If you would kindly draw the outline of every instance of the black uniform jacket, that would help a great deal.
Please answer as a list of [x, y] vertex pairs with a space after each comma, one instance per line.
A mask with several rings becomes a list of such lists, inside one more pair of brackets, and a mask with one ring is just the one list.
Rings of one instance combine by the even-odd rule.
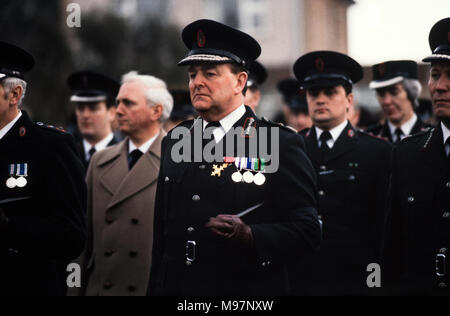
[[[33, 123], [24, 111], [22, 116], [0, 142], [0, 201], [25, 198], [24, 200], [0, 205], [9, 219], [6, 229], [0, 231], [0, 295], [65, 295], [65, 276], [67, 264], [82, 252], [85, 240], [85, 219], [86, 189], [83, 166], [78, 158], [72, 136], [56, 129]], [[19, 178], [11, 165], [22, 165], [22, 175], [25, 165], [27, 170], [25, 179], [27, 183], [24, 187], [9, 188], [6, 184], [9, 178]]]
[[[367, 129], [367, 133], [371, 134], [375, 136], [383, 138], [387, 140], [391, 143], [394, 143], [393, 139], [393, 135], [391, 135], [390, 129], [388, 124], [387, 122], [384, 124], [380, 124], [373, 126], [372, 126]], [[431, 125], [424, 123], [418, 116], [418, 119], [413, 128], [411, 131], [411, 135], [414, 135], [421, 132], [425, 131], [431, 127]]]
[[[278, 295], [289, 294], [288, 276], [286, 267], [289, 260], [298, 260], [316, 249], [320, 242], [320, 228], [316, 208], [316, 178], [310, 161], [304, 151], [304, 141], [295, 132], [271, 122], [258, 119], [248, 106], [245, 115], [233, 126], [242, 128], [249, 120], [255, 124], [256, 130], [243, 137], [247, 146], [251, 137], [257, 137], [262, 141], [263, 128], [268, 131], [270, 141], [273, 129], [279, 132], [279, 145], [280, 165], [277, 173], [265, 174], [266, 180], [265, 185], [248, 184], [243, 182], [237, 183], [232, 180], [232, 175], [238, 168], [232, 163], [222, 173], [220, 177], [212, 176], [213, 164], [205, 163], [175, 163], [171, 158], [171, 150], [177, 141], [171, 139], [174, 129], [163, 141], [159, 185], [156, 198], [153, 258], [149, 291], [150, 295], [205, 295], [209, 296], [232, 295]], [[249, 250], [214, 236], [205, 226], [210, 218], [222, 214], [236, 214], [261, 203], [265, 203], [259, 208], [241, 219], [250, 226], [254, 237], [254, 248]], [[187, 241], [196, 242], [195, 262], [187, 265], [186, 247]], [[200, 118], [197, 122], [189, 121], [180, 126], [191, 128], [194, 134], [196, 124], [203, 124]]]
[[387, 208], [390, 173], [391, 145], [385, 141], [356, 130], [349, 123], [323, 161], [319, 150], [315, 127], [300, 133], [305, 137], [308, 154], [312, 161], [318, 177], [318, 207], [319, 215], [323, 223], [323, 241], [317, 255], [304, 266], [299, 267], [299, 277], [296, 283], [297, 294], [312, 295], [360, 295], [366, 293], [367, 285], [366, 280], [369, 273], [365, 272], [370, 263], [380, 263], [383, 224]]
[[[438, 127], [403, 140], [394, 151], [393, 172], [393, 186], [392, 205], [389, 218], [387, 238], [385, 250], [385, 261], [386, 280], [395, 294], [431, 295], [440, 294], [450, 294], [448, 288], [450, 284], [448, 258], [450, 226], [450, 162], [446, 156], [443, 141], [443, 133], [440, 125]], [[438, 277], [438, 273], [447, 275]]]

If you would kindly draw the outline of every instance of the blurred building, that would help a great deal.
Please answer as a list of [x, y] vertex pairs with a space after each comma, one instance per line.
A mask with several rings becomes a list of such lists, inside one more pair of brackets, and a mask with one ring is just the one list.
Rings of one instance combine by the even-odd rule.
[[296, 59], [308, 51], [329, 49], [347, 53], [348, 48], [347, 25], [347, 11], [349, 6], [353, 4], [354, 0], [204, 0], [95, 0], [77, 0], [83, 11], [96, 11], [101, 12], [112, 11], [133, 21], [139, 21], [146, 18], [154, 18], [158, 17], [181, 28], [195, 20], [203, 18], [213, 19], [237, 28], [254, 36], [261, 44], [263, 51], [260, 61], [268, 68], [269, 74], [268, 82], [263, 86], [264, 97], [258, 114], [271, 117], [281, 106], [281, 99], [276, 90], [276, 85], [278, 81], [292, 75], [292, 66]]

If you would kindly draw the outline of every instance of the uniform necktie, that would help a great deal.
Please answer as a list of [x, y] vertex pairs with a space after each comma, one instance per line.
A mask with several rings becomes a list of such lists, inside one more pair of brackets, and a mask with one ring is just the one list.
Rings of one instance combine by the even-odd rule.
[[403, 135], [404, 137], [404, 135], [403, 131], [399, 128], [397, 128], [395, 132], [396, 137], [395, 144], [397, 144], [401, 142], [402, 138]]
[[[448, 147], [450, 149], [450, 137], [448, 137], [446, 143], [446, 147]], [[447, 158], [450, 163], [450, 150], [449, 153], [447, 154]]]
[[320, 149], [322, 156], [322, 161], [325, 159], [326, 155], [330, 150], [330, 147], [329, 147], [327, 142], [332, 139], [332, 137], [329, 131], [325, 131], [321, 134], [320, 138], [321, 144]]
[[143, 153], [139, 150], [135, 149], [137, 150], [132, 151], [129, 155], [128, 162], [129, 166], [129, 170], [131, 170], [142, 156], [143, 156]]

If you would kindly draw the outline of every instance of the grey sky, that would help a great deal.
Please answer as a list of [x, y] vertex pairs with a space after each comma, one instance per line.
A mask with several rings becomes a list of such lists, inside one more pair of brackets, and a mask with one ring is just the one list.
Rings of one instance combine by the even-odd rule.
[[411, 59], [419, 62], [430, 53], [428, 42], [428, 35], [431, 28], [438, 20], [450, 16], [450, 0], [356, 0], [356, 4], [351, 7], [349, 11], [349, 54], [364, 65], [370, 65], [388, 60], [403, 59]]

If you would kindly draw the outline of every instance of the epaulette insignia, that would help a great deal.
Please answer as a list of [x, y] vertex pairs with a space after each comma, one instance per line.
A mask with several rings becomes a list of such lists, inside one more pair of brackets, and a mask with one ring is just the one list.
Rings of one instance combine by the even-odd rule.
[[428, 139], [427, 139], [423, 148], [423, 151], [429, 151], [430, 149], [430, 143], [433, 137], [435, 130], [436, 129], [432, 129], [430, 132]]

